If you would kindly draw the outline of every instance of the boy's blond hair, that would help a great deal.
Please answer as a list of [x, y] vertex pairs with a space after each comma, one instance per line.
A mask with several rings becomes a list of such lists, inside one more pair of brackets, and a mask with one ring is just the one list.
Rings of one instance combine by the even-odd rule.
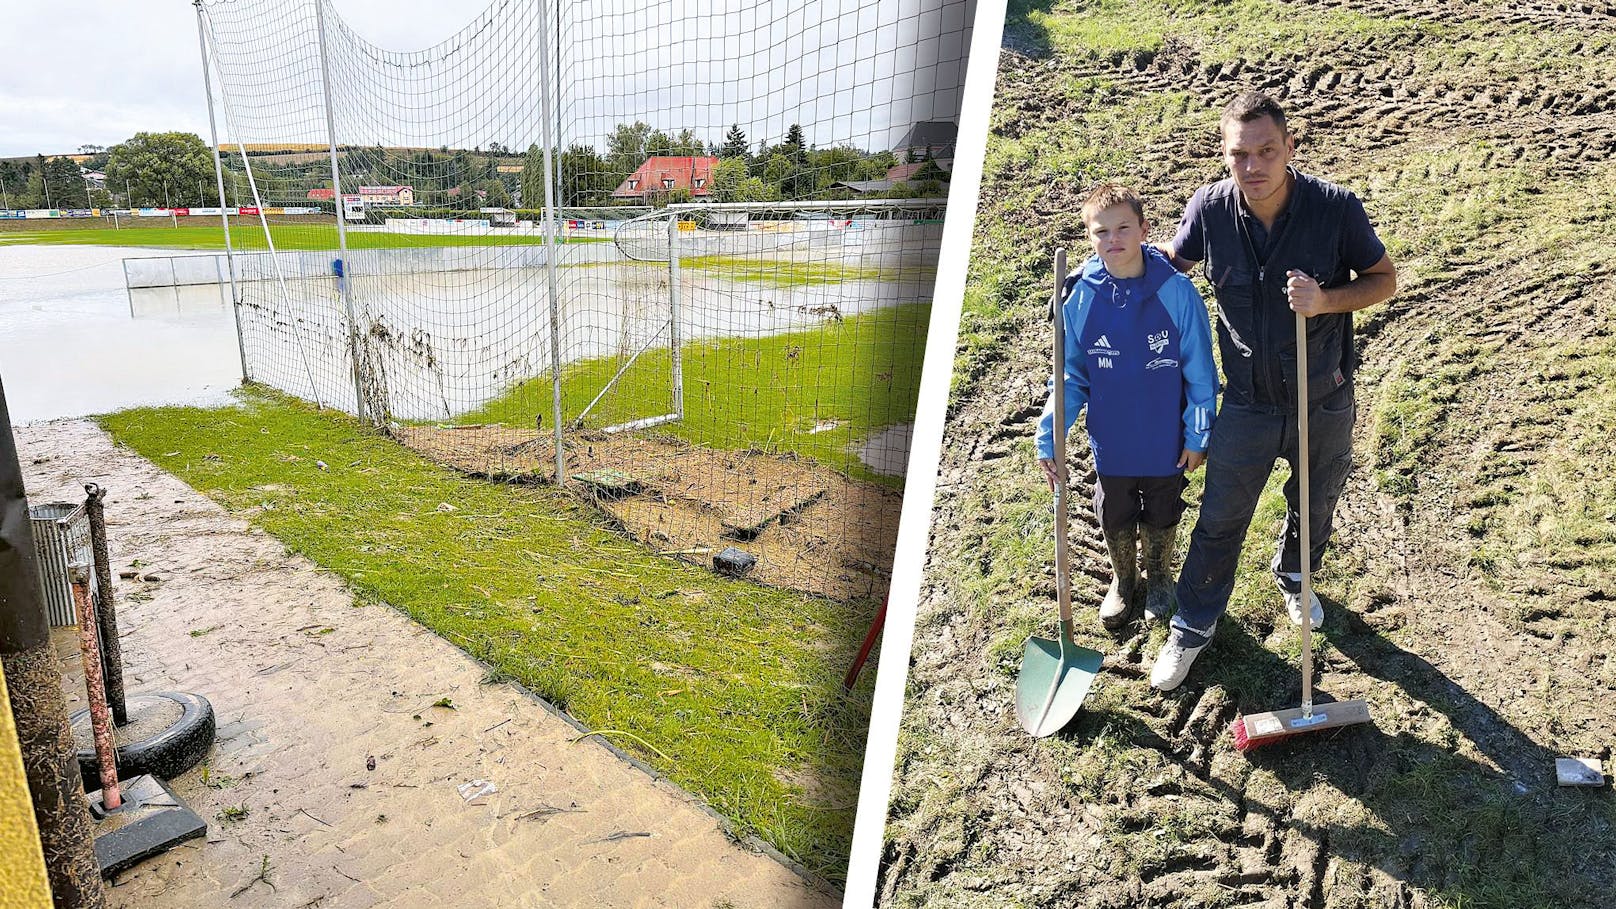
[[1119, 184], [1107, 182], [1099, 184], [1089, 193], [1080, 209], [1081, 220], [1086, 225], [1099, 213], [1114, 206], [1126, 204], [1132, 209], [1138, 219], [1143, 223], [1144, 219], [1144, 206], [1142, 198], [1134, 191]]

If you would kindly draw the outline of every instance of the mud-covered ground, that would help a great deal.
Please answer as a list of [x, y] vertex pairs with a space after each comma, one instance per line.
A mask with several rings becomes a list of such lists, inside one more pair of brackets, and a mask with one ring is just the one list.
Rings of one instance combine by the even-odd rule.
[[[1609, 789], [1557, 788], [1555, 756], [1610, 757], [1616, 738], [1616, 455], [1616, 270], [1605, 247], [1616, 226], [1616, 6], [1535, 2], [1066, 2], [1013, 3], [997, 96], [880, 883], [883, 906], [1597, 907], [1616, 895], [1616, 798]], [[1108, 652], [1107, 666], [1076, 721], [1056, 737], [1036, 742], [1019, 730], [1011, 702], [1024, 637], [1054, 625], [1050, 501], [1032, 462], [1031, 435], [1045, 384], [1048, 267], [1056, 245], [1083, 250], [1077, 203], [1097, 179], [1117, 178], [1147, 191], [1156, 240], [1168, 238], [1191, 191], [1218, 176], [1216, 119], [1221, 106], [1245, 88], [1267, 89], [1287, 106], [1300, 137], [1297, 166], [1358, 191], [1401, 273], [1394, 301], [1361, 314], [1356, 466], [1338, 511], [1336, 543], [1317, 582], [1327, 605], [1318, 685], [1333, 697], [1368, 699], [1376, 722], [1239, 754], [1225, 728], [1238, 713], [1296, 706], [1299, 646], [1265, 570], [1279, 514], [1280, 466], [1254, 522], [1229, 617], [1181, 690], [1156, 695], [1145, 680], [1163, 631], [1103, 632], [1090, 611], [1079, 615], [1079, 640]], [[1076, 602], [1097, 604], [1109, 571], [1091, 515], [1073, 509]], [[1075, 444], [1074, 477], [1089, 472], [1085, 446]], [[1082, 504], [1092, 487], [1080, 480], [1071, 501]]]

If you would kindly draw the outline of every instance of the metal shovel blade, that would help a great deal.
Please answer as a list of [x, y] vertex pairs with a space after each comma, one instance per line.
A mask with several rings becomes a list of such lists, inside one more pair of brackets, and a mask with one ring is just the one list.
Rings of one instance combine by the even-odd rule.
[[1060, 641], [1031, 636], [1027, 640], [1017, 682], [1016, 711], [1019, 722], [1026, 731], [1036, 737], [1046, 737], [1065, 727], [1076, 714], [1100, 669], [1103, 657], [1101, 652], [1077, 645], [1069, 640]]

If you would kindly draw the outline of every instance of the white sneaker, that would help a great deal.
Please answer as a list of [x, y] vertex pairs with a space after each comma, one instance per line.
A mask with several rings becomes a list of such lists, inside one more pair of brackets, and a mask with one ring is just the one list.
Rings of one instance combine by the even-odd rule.
[[[1211, 636], [1203, 637], [1177, 627], [1172, 627], [1167, 640], [1155, 660], [1151, 674], [1151, 686], [1161, 691], [1170, 691], [1177, 688], [1185, 679], [1196, 657], [1210, 644]], [[1192, 643], [1198, 640], [1199, 644]]]
[[[1284, 599], [1290, 619], [1295, 626], [1301, 627], [1303, 623], [1300, 591], [1292, 592], [1284, 589]], [[1317, 595], [1310, 590], [1312, 628], [1316, 630], [1321, 629], [1324, 619], [1324, 614], [1321, 603]]]

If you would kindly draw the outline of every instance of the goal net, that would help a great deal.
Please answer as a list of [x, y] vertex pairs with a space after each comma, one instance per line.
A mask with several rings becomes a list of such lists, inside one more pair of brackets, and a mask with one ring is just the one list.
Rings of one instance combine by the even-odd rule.
[[696, 3], [691, 0], [496, 0], [456, 34], [421, 51], [377, 47], [340, 18], [329, 0], [202, 0], [199, 15], [225, 204], [233, 208], [229, 270], [249, 378], [364, 418], [433, 458], [478, 474], [556, 480], [591, 493], [622, 527], [649, 543], [705, 563], [731, 545], [755, 555], [760, 579], [843, 598], [884, 590], [925, 337], [968, 40], [970, 4], [956, 0], [841, 0]]

